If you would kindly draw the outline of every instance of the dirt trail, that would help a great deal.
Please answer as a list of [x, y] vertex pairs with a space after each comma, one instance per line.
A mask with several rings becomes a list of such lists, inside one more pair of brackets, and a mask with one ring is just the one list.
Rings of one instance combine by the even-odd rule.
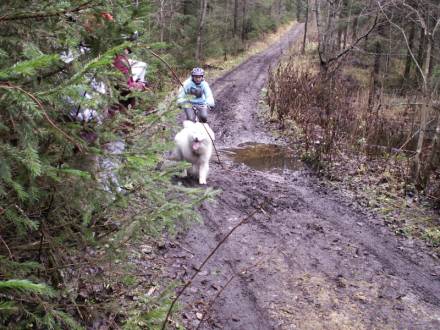
[[[240, 164], [235, 164], [223, 157], [225, 169], [213, 162], [208, 182], [209, 186], [223, 190], [215, 202], [202, 205], [203, 224], [195, 225], [186, 233], [178, 238], [179, 244], [167, 248], [165, 254], [169, 263], [169, 277], [187, 280], [208, 254], [232, 227], [266, 200], [262, 210], [234, 232], [197, 277], [191, 288], [183, 296], [183, 318], [188, 329], [195, 329], [209, 304], [229, 278], [234, 277], [213, 304], [200, 329], [440, 329], [440, 264], [421, 249], [417, 242], [396, 237], [384, 226], [383, 221], [367, 214], [337, 193], [321, 186], [317, 180], [305, 171], [261, 172]], [[260, 93], [267, 79], [267, 71], [270, 65], [275, 65], [283, 49], [302, 34], [302, 26], [296, 26], [268, 50], [253, 57], [212, 84], [217, 103], [217, 111], [211, 115], [210, 121], [217, 138], [217, 148], [229, 148], [244, 142], [274, 143], [274, 139], [257, 119], [257, 106]]]

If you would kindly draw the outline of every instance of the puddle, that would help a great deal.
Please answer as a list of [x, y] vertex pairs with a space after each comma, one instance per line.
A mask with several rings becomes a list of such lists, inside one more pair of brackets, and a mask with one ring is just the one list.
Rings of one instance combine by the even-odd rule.
[[288, 169], [289, 170], [299, 170], [304, 167], [303, 163], [295, 157], [293, 150], [289, 149], [288, 147], [271, 144], [245, 143], [240, 145], [236, 148], [224, 149], [221, 151], [226, 154], [228, 158], [229, 158], [235, 162], [244, 164], [254, 169], [262, 171], [276, 170], [281, 171]]

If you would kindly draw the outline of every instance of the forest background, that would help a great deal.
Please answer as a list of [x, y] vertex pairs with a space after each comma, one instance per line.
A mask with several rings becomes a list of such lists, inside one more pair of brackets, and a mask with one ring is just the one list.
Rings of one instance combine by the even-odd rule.
[[[139, 309], [116, 310], [111, 286], [102, 288], [99, 299], [88, 294], [79, 272], [87, 266], [90, 272], [100, 272], [102, 265], [112, 265], [124, 258], [123, 245], [145, 235], [157, 238], [165, 232], [174, 232], [198, 217], [193, 208], [216, 194], [211, 190], [193, 189], [171, 184], [171, 179], [183, 166], [177, 165], [164, 170], [159, 166], [162, 154], [170, 148], [170, 136], [177, 112], [170, 94], [178, 84], [174, 76], [184, 77], [192, 66], [201, 65], [210, 70], [210, 58], [219, 63], [246, 51], [253, 41], [295, 19], [305, 23], [304, 39], [290, 61], [284, 62], [273, 71], [268, 88], [268, 100], [273, 120], [278, 121], [284, 134], [300, 137], [304, 147], [304, 157], [332, 176], [338, 164], [358, 160], [353, 176], [364, 172], [382, 173], [372, 185], [391, 187], [393, 195], [426, 201], [435, 206], [440, 196], [439, 173], [439, 146], [440, 122], [438, 98], [440, 68], [439, 45], [440, 6], [435, 1], [373, 0], [368, 1], [346, 0], [308, 0], [93, 1], [5, 1], [0, 4], [0, 304], [0, 324], [7, 328], [79, 328], [92, 325], [99, 315], [112, 315], [114, 322], [128, 328], [151, 326], [164, 318], [164, 308], [169, 302], [166, 294], [144, 302]], [[143, 91], [132, 91], [127, 97], [126, 78], [112, 66], [113, 58], [129, 46], [133, 50], [132, 56], [148, 64], [148, 88]], [[423, 233], [435, 247], [440, 244], [439, 225], [434, 221]], [[72, 121], [71, 110], [94, 109], [95, 120]], [[118, 275], [128, 287], [132, 278], [126, 273]], [[107, 91], [100, 94], [95, 84], [103, 84]], [[63, 60], [63, 54], [74, 56], [74, 61]]]

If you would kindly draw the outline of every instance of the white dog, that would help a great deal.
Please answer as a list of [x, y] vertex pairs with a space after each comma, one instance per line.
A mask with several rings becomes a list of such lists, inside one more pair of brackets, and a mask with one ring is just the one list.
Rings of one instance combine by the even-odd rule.
[[209, 161], [211, 157], [213, 145], [212, 142], [215, 138], [213, 132], [207, 123], [194, 122], [186, 120], [183, 123], [184, 128], [176, 134], [175, 139], [176, 148], [171, 159], [178, 160], [183, 160], [191, 163], [192, 167], [190, 171], [190, 174], [197, 176], [200, 184], [206, 184], [209, 170]]

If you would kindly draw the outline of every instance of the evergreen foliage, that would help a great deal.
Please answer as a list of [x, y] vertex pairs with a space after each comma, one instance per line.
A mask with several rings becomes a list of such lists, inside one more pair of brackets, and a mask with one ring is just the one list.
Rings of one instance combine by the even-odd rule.
[[[202, 62], [211, 57], [233, 55], [237, 54], [244, 50], [250, 42], [259, 38], [265, 34], [275, 31], [281, 24], [293, 19], [295, 13], [295, 9], [290, 1], [266, 0], [252, 0], [246, 1], [226, 0], [205, 0], [208, 1], [205, 23], [202, 29], [202, 35], [203, 53]], [[176, 64], [181, 68], [187, 69], [192, 66], [201, 63], [195, 63], [194, 54], [199, 23], [200, 1], [155, 1], [152, 17], [156, 18], [152, 22], [156, 28], [157, 34], [163, 37], [163, 41], [173, 45], [170, 49], [170, 53], [183, 59]]]
[[[136, 5], [126, 1], [72, 1], [13, 2], [4, 0], [0, 5], [0, 147], [0, 278], [0, 327], [13, 328], [33, 327], [38, 329], [81, 328], [76, 321], [80, 316], [72, 303], [78, 298], [76, 288], [67, 285], [75, 273], [62, 271], [67, 265], [82, 262], [80, 251], [96, 246], [108, 246], [107, 254], [112, 257], [120, 241], [134, 238], [143, 232], [154, 235], [173, 228], [179, 219], [188, 221], [195, 218], [193, 207], [212, 195], [211, 191], [202, 192], [171, 185], [171, 178], [180, 168], [157, 169], [162, 153], [170, 148], [169, 128], [176, 115], [170, 100], [157, 107], [158, 100], [170, 91], [170, 78], [154, 76], [162, 65], [145, 51], [149, 47], [160, 51], [164, 46], [145, 33], [145, 18], [151, 14], [150, 2], [140, 2]], [[149, 63], [148, 78], [152, 87], [144, 92], [133, 92], [137, 99], [137, 106], [126, 109], [120, 107], [121, 91], [127, 80], [111, 65], [115, 56], [127, 47], [132, 47], [136, 56]], [[79, 122], [72, 119], [69, 113], [73, 107], [95, 109], [100, 121]], [[98, 93], [92, 86], [94, 82], [106, 85], [106, 94]], [[136, 31], [142, 32], [135, 42], [129, 38]], [[115, 216], [119, 216], [116, 232], [114, 231]], [[124, 147], [117, 152], [112, 149], [119, 145]], [[45, 280], [48, 284], [34, 284]], [[53, 287], [61, 292], [55, 295]], [[84, 97], [86, 92], [92, 97]]]

